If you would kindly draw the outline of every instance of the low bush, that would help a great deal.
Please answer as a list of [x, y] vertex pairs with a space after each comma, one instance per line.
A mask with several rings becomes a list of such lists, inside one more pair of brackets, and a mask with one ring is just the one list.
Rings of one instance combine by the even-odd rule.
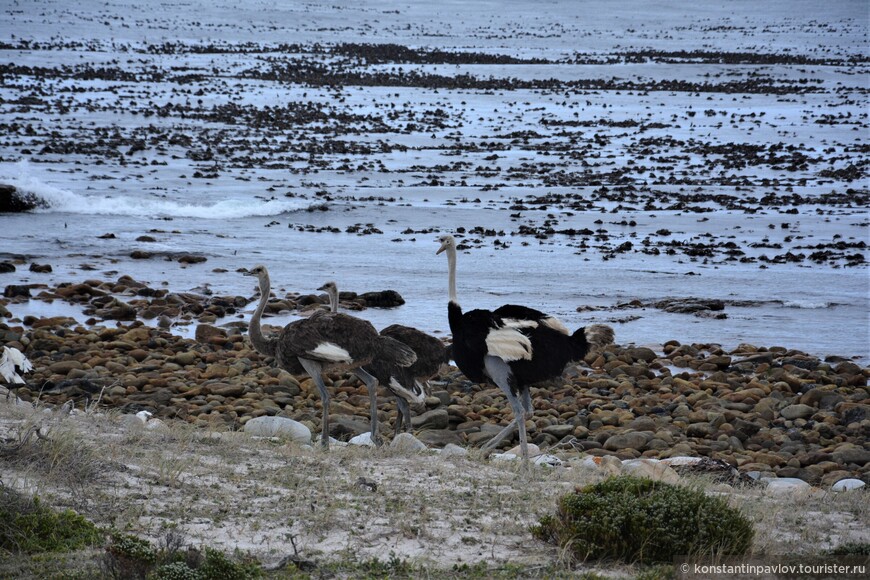
[[15, 553], [63, 552], [79, 549], [97, 544], [103, 541], [103, 533], [90, 521], [71, 510], [55, 511], [43, 505], [37, 496], [29, 497], [0, 484], [0, 551]]
[[[206, 547], [204, 553], [191, 549], [182, 552], [176, 545], [166, 548], [155, 548], [148, 541], [129, 535], [114, 535], [103, 559], [102, 570], [105, 576], [121, 580], [133, 579], [150, 580], [244, 580], [262, 577], [262, 572], [256, 562], [232, 559], [221, 551]], [[171, 544], [177, 543], [177, 537]]]
[[546, 515], [531, 530], [536, 537], [559, 546], [574, 560], [616, 559], [631, 563], [672, 562], [675, 555], [711, 558], [728, 555], [743, 555], [750, 548], [754, 535], [752, 524], [744, 515], [719, 498], [709, 497], [699, 490], [640, 478], [623, 476], [612, 478], [562, 497], [556, 516]]

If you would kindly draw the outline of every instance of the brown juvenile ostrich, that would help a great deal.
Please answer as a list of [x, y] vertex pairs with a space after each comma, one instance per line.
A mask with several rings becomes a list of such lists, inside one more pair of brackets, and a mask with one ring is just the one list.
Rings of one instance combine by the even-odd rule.
[[[428, 379], [438, 373], [442, 364], [449, 362], [448, 350], [442, 341], [417, 329], [399, 324], [394, 324], [381, 330], [380, 335], [394, 339], [411, 348], [417, 356], [417, 360], [411, 366], [403, 367], [388, 359], [376, 359], [364, 369], [375, 377], [392, 394], [396, 397], [397, 415], [395, 426], [395, 434], [411, 429], [410, 403], [422, 403], [428, 391]], [[338, 291], [336, 283], [331, 281], [318, 288], [326, 292], [330, 301], [330, 312], [338, 313]]]
[[245, 274], [258, 277], [261, 298], [249, 325], [249, 335], [254, 348], [262, 354], [274, 357], [280, 367], [292, 374], [306, 373], [311, 376], [319, 390], [322, 403], [321, 446], [327, 450], [329, 443], [329, 406], [330, 396], [322, 377], [323, 371], [351, 371], [365, 383], [370, 395], [372, 440], [379, 445], [376, 406], [377, 379], [361, 368], [377, 359], [388, 360], [402, 368], [415, 363], [416, 356], [410, 348], [391, 338], [380, 336], [369, 322], [345, 314], [320, 312], [308, 318], [294, 321], [288, 324], [275, 336], [267, 337], [263, 335], [260, 321], [270, 294], [270, 279], [266, 266], [258, 265]]

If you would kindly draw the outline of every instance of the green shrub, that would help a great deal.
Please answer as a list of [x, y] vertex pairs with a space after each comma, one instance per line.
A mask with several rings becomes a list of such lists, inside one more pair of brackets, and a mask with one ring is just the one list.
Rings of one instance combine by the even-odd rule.
[[208, 580], [246, 580], [250, 578], [259, 578], [262, 574], [257, 564], [251, 563], [233, 561], [222, 552], [211, 548], [205, 548], [205, 559], [202, 565], [197, 570], [203, 579]]
[[615, 477], [562, 497], [556, 516], [545, 516], [531, 530], [537, 538], [559, 545], [576, 560], [599, 559], [616, 559], [634, 563], [672, 562], [674, 556], [681, 555], [713, 557], [744, 554], [750, 547], [754, 534], [751, 521], [721, 499], [706, 496], [702, 491], [636, 477]]
[[863, 542], [848, 542], [827, 551], [826, 553], [830, 555], [847, 556], [870, 556], [870, 543]]
[[154, 580], [204, 580], [200, 572], [191, 568], [184, 562], [176, 561], [161, 566], [156, 569], [151, 577]]
[[158, 563], [158, 554], [148, 541], [129, 535], [115, 534], [112, 538], [111, 544], [106, 548], [106, 552], [102, 562], [105, 575], [115, 579], [135, 579], [144, 580], [149, 571]]
[[107, 548], [103, 564], [104, 575], [117, 579], [164, 580], [244, 580], [261, 577], [262, 573], [256, 562], [236, 561], [231, 559], [221, 551], [206, 547], [203, 554], [196, 550], [189, 550], [185, 553], [180, 553], [180, 539], [176, 537], [164, 548], [156, 549], [146, 540], [128, 535], [115, 535]]
[[93, 523], [71, 510], [55, 511], [42, 505], [38, 497], [28, 497], [0, 484], [0, 547], [3, 551], [24, 553], [61, 552], [75, 550], [100, 543], [104, 535]]

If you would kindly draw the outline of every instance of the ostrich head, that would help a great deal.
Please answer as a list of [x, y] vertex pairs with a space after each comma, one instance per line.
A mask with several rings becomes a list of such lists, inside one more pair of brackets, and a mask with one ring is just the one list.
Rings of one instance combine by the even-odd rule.
[[337, 284], [333, 281], [329, 281], [324, 284], [316, 290], [327, 292], [326, 294], [337, 293]]
[[325, 291], [328, 295], [330, 306], [330, 310], [333, 312], [338, 312], [338, 307], [339, 295], [336, 283], [333, 281], [329, 281], [317, 289], [320, 291]]
[[439, 237], [436, 241], [438, 241], [442, 244], [436, 252], [436, 255], [441, 253], [449, 249], [456, 250], [456, 242], [453, 236], [448, 234]]
[[243, 273], [243, 275], [248, 276], [257, 277], [259, 281], [259, 286], [262, 293], [267, 294], [270, 287], [270, 280], [268, 270], [264, 265], [258, 264], [251, 269]]

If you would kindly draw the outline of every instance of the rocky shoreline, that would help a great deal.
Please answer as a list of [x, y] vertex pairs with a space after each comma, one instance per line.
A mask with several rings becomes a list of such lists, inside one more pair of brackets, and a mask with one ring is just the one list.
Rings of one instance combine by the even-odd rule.
[[[659, 352], [643, 347], [613, 345], [566, 372], [561, 380], [532, 389], [536, 417], [529, 424], [530, 440], [544, 450], [557, 450], [560, 456], [613, 456], [622, 460], [642, 458], [705, 457], [730, 464], [742, 474], [798, 478], [814, 486], [828, 487], [845, 478], [857, 478], [870, 483], [870, 387], [870, 369], [841, 357], [818, 358], [800, 351], [743, 344], [728, 352], [714, 344], [684, 344], [672, 339]], [[293, 377], [253, 350], [245, 334], [246, 323], [238, 313], [251, 298], [170, 293], [122, 275], [116, 282], [87, 281], [56, 286], [7, 286], [0, 302], [0, 345], [18, 348], [33, 362], [34, 370], [15, 391], [22, 400], [52, 405], [97, 406], [132, 413], [144, 410], [159, 418], [176, 418], [196, 425], [240, 429], [254, 417], [280, 416], [294, 419], [319, 433], [319, 393], [309, 377]], [[479, 446], [510, 419], [510, 410], [498, 388], [472, 384], [453, 367], [432, 381], [432, 395], [417, 409], [413, 423], [416, 436], [430, 447]], [[345, 440], [368, 431], [368, 397], [364, 386], [351, 375], [334, 374], [327, 378], [334, 394], [330, 410], [333, 437]], [[46, 301], [60, 300], [81, 306], [90, 318], [82, 324], [69, 317], [13, 317], [6, 306], [27, 299]], [[268, 312], [325, 308], [323, 296], [290, 295], [271, 301]], [[384, 395], [379, 408], [385, 436], [395, 418], [395, 403]], [[173, 320], [181, 318], [197, 323], [195, 339], [170, 333]], [[344, 307], [365, 308], [365, 299], [343, 292]], [[158, 320], [153, 327], [142, 320]], [[225, 323], [234, 314], [241, 319]]]

